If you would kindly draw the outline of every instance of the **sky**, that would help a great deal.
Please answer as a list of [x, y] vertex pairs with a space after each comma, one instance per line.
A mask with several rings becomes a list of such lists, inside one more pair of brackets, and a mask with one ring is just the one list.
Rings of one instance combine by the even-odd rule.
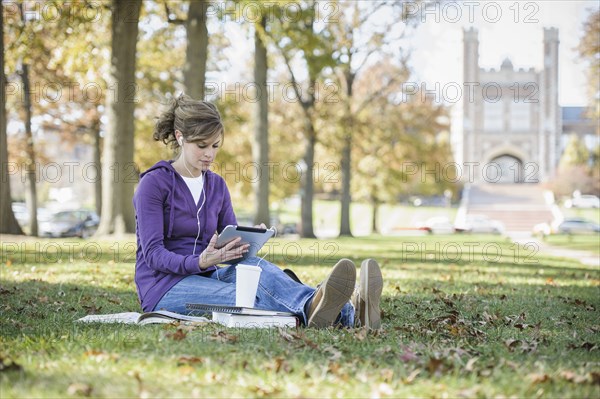
[[543, 57], [543, 28], [556, 27], [559, 31], [559, 102], [560, 106], [585, 105], [587, 100], [585, 81], [586, 65], [579, 60], [575, 49], [582, 35], [582, 27], [591, 10], [597, 10], [600, 2], [592, 1], [549, 0], [545, 1], [474, 1], [442, 6], [437, 9], [419, 9], [421, 21], [410, 40], [410, 45], [413, 49], [411, 60], [415, 80], [424, 82], [429, 86], [439, 82], [442, 86], [447, 82], [462, 82], [463, 39], [462, 28], [475, 27], [479, 33], [479, 63], [482, 68], [499, 68], [503, 60], [508, 57], [516, 68], [530, 68], [541, 69]]
[[[583, 33], [582, 27], [590, 13], [600, 7], [600, 0], [544, 0], [448, 1], [442, 0], [442, 4], [425, 7], [409, 0], [405, 4], [406, 10], [416, 16], [419, 22], [402, 43], [403, 50], [409, 50], [411, 55], [409, 64], [413, 72], [410, 80], [419, 84], [423, 82], [429, 90], [439, 83], [441, 87], [450, 82], [463, 82], [463, 28], [475, 27], [479, 33], [479, 45], [480, 67], [498, 69], [505, 58], [509, 58], [515, 68], [534, 68], [540, 71], [543, 61], [543, 29], [551, 26], [559, 29], [559, 105], [564, 106], [586, 106], [587, 97], [585, 76], [586, 64], [578, 58], [576, 48]], [[223, 54], [229, 61], [226, 81], [245, 81], [253, 79], [247, 64], [252, 62], [253, 44], [248, 31], [230, 25], [226, 32], [231, 46], [223, 49]], [[453, 108], [453, 114], [461, 108], [460, 100]], [[325, 0], [321, 4], [322, 10], [328, 8]], [[369, 1], [363, 1], [363, 7], [369, 7]], [[322, 14], [323, 19], [329, 15]], [[385, 15], [378, 17], [385, 19]]]

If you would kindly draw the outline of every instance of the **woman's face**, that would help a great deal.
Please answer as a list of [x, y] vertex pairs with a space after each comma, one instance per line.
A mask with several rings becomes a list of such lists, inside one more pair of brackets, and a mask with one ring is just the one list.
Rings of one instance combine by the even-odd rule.
[[209, 169], [211, 164], [215, 159], [222, 142], [222, 135], [220, 134], [204, 140], [197, 140], [188, 142], [184, 141], [183, 155], [188, 166], [193, 174], [203, 172]]

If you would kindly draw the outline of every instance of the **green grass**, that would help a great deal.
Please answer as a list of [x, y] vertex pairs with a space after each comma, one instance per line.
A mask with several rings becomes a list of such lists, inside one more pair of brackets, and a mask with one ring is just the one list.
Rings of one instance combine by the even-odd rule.
[[565, 218], [576, 217], [580, 217], [592, 221], [596, 223], [600, 223], [600, 209], [594, 208], [589, 209], [573, 208], [561, 208], [562, 211]]
[[544, 241], [546, 244], [558, 247], [562, 247], [575, 250], [588, 251], [596, 254], [600, 254], [600, 234], [578, 235], [556, 234], [544, 237]]
[[209, 325], [196, 326], [152, 325], [143, 327], [123, 325], [80, 325], [73, 321], [86, 314], [139, 310], [133, 280], [135, 246], [127, 239], [113, 242], [33, 240], [3, 237], [0, 270], [0, 393], [1, 398], [86, 396], [115, 397], [485, 397], [596, 398], [600, 392], [600, 271], [573, 261], [542, 256], [534, 247], [519, 247], [495, 237], [454, 236], [400, 237], [370, 237], [324, 241], [273, 241], [271, 260], [283, 267], [292, 267], [307, 283], [318, 284], [339, 257], [349, 257], [358, 263], [370, 255], [380, 260], [385, 280], [382, 306], [384, 329], [377, 334], [358, 329], [239, 330]]
[[[418, 222], [424, 221], [431, 217], [444, 216], [454, 220], [458, 207], [419, 207], [397, 204], [382, 204], [379, 209], [377, 224], [380, 232], [384, 234], [391, 233], [400, 229], [415, 227]], [[332, 231], [339, 234], [341, 206], [339, 201], [315, 200], [314, 207], [314, 220], [313, 224], [317, 235], [322, 231]], [[371, 224], [372, 216], [372, 205], [359, 202], [352, 202], [350, 209], [351, 228], [354, 235], [368, 235], [373, 233]], [[278, 213], [281, 220], [286, 223], [293, 223], [298, 222], [300, 213], [299, 205], [284, 204], [273, 213]]]

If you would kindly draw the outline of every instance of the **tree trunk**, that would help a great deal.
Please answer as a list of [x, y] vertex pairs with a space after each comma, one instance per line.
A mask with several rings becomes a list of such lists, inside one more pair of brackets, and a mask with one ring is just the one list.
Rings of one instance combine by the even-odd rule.
[[257, 181], [253, 182], [253, 186], [255, 201], [255, 216], [254, 223], [257, 224], [263, 223], [270, 227], [269, 192], [269, 179], [268, 170], [269, 154], [268, 131], [268, 102], [267, 73], [268, 69], [267, 56], [267, 49], [261, 37], [266, 28], [266, 17], [263, 17], [260, 22], [255, 25], [255, 58], [254, 75], [258, 98], [255, 108], [255, 119], [254, 133], [255, 139], [252, 147], [253, 153], [253, 160], [257, 166], [259, 175]]
[[378, 231], [378, 223], [377, 225], [379, 206], [379, 202], [376, 196], [374, 195], [373, 194], [371, 200], [373, 209], [372, 214], [372, 218], [371, 222], [372, 228], [372, 234], [376, 234]]
[[[2, 34], [0, 42], [0, 93], [1, 97], [0, 112], [0, 167], [2, 171], [2, 180], [0, 186], [0, 233], [5, 234], [16, 234], [21, 235], [23, 232], [15, 217], [11, 206], [12, 200], [11, 195], [8, 156], [6, 106], [6, 95], [5, 90], [6, 80], [4, 72], [4, 43], [3, 18], [0, 18], [0, 34]], [[0, 0], [0, 15], [3, 15], [3, 3]]]
[[112, 0], [112, 36], [111, 71], [108, 79], [109, 85], [114, 91], [107, 96], [107, 113], [108, 119], [106, 135], [104, 141], [102, 173], [102, 218], [96, 235], [121, 234], [135, 231], [135, 219], [132, 198], [138, 172], [133, 162], [134, 118], [136, 88], [135, 83], [136, 49], [141, 0]]
[[102, 207], [102, 190], [101, 147], [100, 128], [99, 123], [93, 125], [93, 161], [97, 175], [95, 177], [94, 185], [95, 203], [95, 207], [96, 211], [99, 216], [101, 215]]
[[341, 167], [342, 184], [340, 226], [340, 236], [352, 236], [350, 224], [351, 187], [351, 159], [352, 141], [354, 125], [354, 120], [351, 107], [352, 102], [354, 75], [348, 69], [344, 75], [346, 79], [346, 109], [345, 126], [342, 127], [344, 136], [344, 146], [342, 150]]
[[195, 99], [202, 100], [204, 99], [206, 65], [207, 61], [208, 46], [207, 13], [207, 9], [209, 2], [205, 0], [191, 0], [189, 6], [188, 17], [186, 23], [187, 44], [186, 55], [186, 60], [184, 66], [184, 81], [186, 93]]
[[20, 72], [23, 85], [24, 97], [25, 119], [26, 151], [27, 156], [26, 165], [26, 179], [27, 183], [26, 196], [26, 200], [29, 216], [29, 234], [32, 236], [38, 236], [37, 209], [36, 171], [36, 164], [32, 130], [31, 124], [32, 114], [31, 94], [29, 75], [29, 68], [27, 64], [23, 63], [21, 72]]
[[306, 117], [305, 126], [306, 136], [306, 143], [305, 154], [303, 160], [305, 164], [302, 171], [300, 196], [301, 194], [301, 237], [308, 238], [315, 238], [313, 226], [313, 207], [314, 185], [313, 178], [314, 160], [314, 156], [316, 141], [316, 135], [313, 124], [309, 117]]
[[[349, 126], [343, 127], [346, 130], [344, 140], [344, 147], [342, 151], [341, 168], [342, 183], [341, 204], [340, 235], [341, 236], [352, 236], [350, 225], [350, 213], [351, 195], [350, 191], [351, 181], [351, 152], [352, 138], [350, 130], [352, 127], [349, 122]], [[350, 118], [347, 120], [351, 120], [351, 116]]]

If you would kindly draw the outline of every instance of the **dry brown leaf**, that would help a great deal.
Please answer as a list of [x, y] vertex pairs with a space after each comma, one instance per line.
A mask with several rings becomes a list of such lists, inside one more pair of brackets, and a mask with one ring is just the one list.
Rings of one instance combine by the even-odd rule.
[[185, 355], [181, 355], [177, 360], [177, 366], [188, 365], [200, 364], [204, 363], [204, 359], [200, 357]]
[[235, 343], [238, 341], [238, 337], [234, 335], [226, 333], [225, 331], [221, 330], [210, 336], [210, 339], [218, 342], [225, 343]]
[[403, 380], [405, 384], [411, 384], [422, 371], [421, 369], [415, 369], [410, 373], [408, 377]]
[[383, 380], [388, 383], [393, 381], [394, 372], [393, 370], [388, 368], [385, 368], [381, 370], [381, 375]]
[[544, 373], [532, 373], [527, 376], [527, 378], [531, 380], [532, 384], [536, 384], [543, 383], [550, 381], [551, 381], [551, 377], [548, 374]]
[[403, 346], [403, 352], [400, 356], [401, 360], [406, 363], [418, 359], [418, 357], [410, 348], [405, 346], [404, 348]]
[[356, 329], [355, 328], [354, 336], [358, 341], [362, 341], [365, 340], [368, 335], [368, 328], [367, 326]]
[[0, 373], [4, 372], [15, 371], [22, 371], [23, 367], [17, 363], [12, 359], [8, 358], [0, 357]]
[[71, 383], [67, 389], [67, 394], [70, 396], [83, 396], [87, 397], [91, 396], [93, 388], [91, 385], [84, 383]]
[[330, 361], [334, 361], [339, 360], [342, 356], [342, 352], [332, 346], [329, 346], [325, 348], [324, 347], [323, 352], [327, 352], [330, 353], [329, 359]]
[[166, 334], [166, 337], [175, 341], [180, 341], [186, 338], [187, 334], [188, 333], [179, 328], [177, 328], [175, 332]]
[[434, 374], [441, 370], [443, 366], [443, 362], [441, 359], [434, 357], [430, 357], [430, 358], [427, 364], [427, 368], [430, 373], [430, 374]]
[[469, 359], [465, 367], [465, 370], [469, 372], [471, 372], [473, 371], [473, 367], [474, 363], [479, 359], [476, 357]]

